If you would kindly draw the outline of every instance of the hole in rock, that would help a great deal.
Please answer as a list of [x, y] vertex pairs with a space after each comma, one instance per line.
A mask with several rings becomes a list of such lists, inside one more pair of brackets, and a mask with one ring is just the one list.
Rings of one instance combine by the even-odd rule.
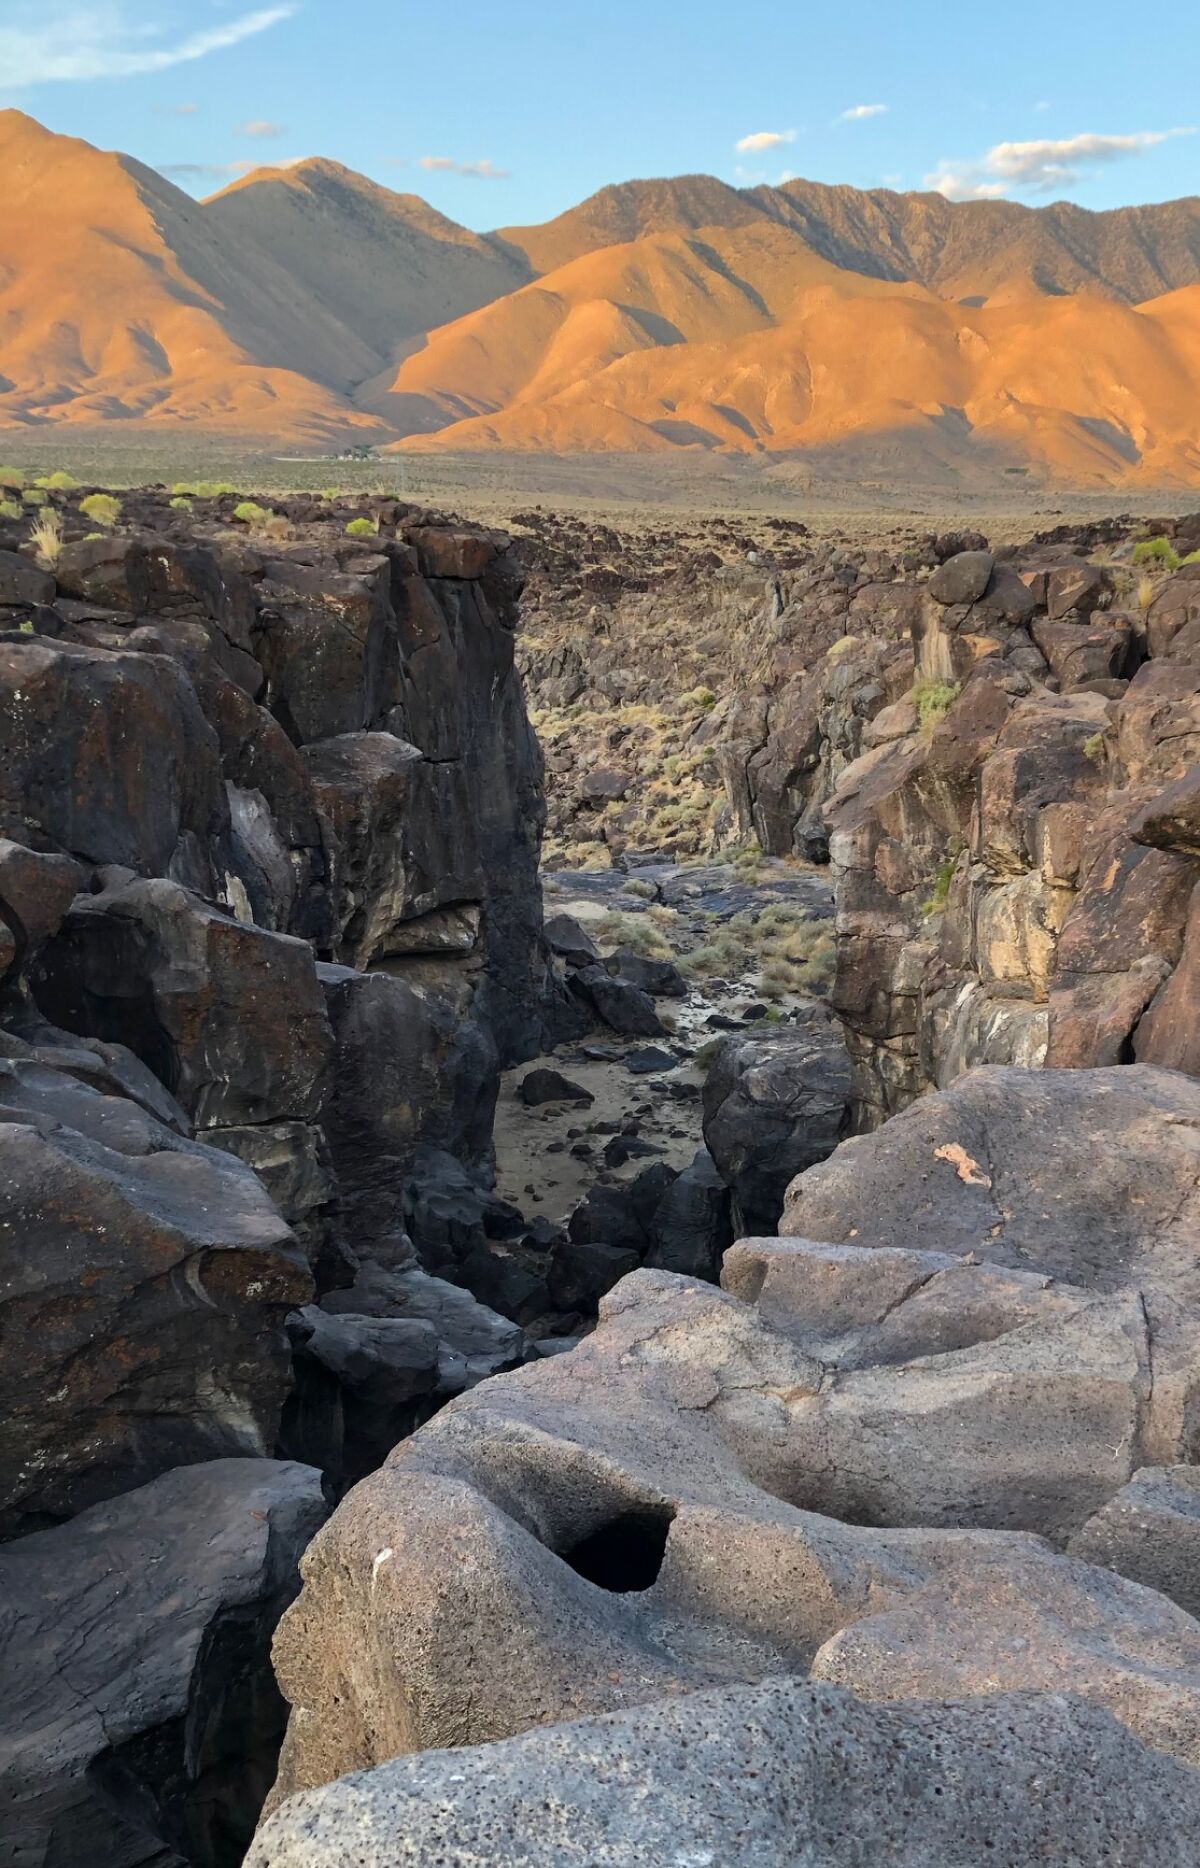
[[596, 1586], [612, 1593], [633, 1593], [648, 1590], [658, 1580], [675, 1511], [667, 1507], [647, 1507], [628, 1511], [598, 1526], [574, 1544], [558, 1553], [577, 1574]]

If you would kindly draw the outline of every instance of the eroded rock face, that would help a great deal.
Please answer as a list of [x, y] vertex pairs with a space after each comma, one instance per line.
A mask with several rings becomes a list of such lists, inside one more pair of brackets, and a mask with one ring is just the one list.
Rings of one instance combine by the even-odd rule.
[[[405, 1752], [496, 1741], [536, 1727], [746, 1682], [807, 1672], [871, 1700], [987, 1700], [993, 1693], [1079, 1691], [1157, 1748], [1200, 1761], [1200, 1628], [1180, 1606], [1120, 1576], [1119, 1546], [1099, 1528], [1139, 1468], [1193, 1459], [1200, 1310], [1194, 1265], [1196, 1084], [1173, 1073], [1141, 1069], [1066, 1073], [981, 1070], [800, 1176], [788, 1212], [811, 1236], [740, 1240], [725, 1256], [722, 1290], [656, 1271], [638, 1270], [601, 1302], [599, 1329], [570, 1354], [501, 1377], [450, 1405], [349, 1496], [305, 1559], [305, 1587], [276, 1640], [277, 1670], [293, 1712], [274, 1801]], [[1104, 1570], [1062, 1553], [1070, 1538], [1105, 1547]], [[1105, 1123], [1131, 1146], [1106, 1180]]]
[[871, 1706], [827, 1686], [785, 1680], [715, 1692], [532, 1733], [498, 1744], [400, 1760], [293, 1800], [263, 1829], [248, 1859], [248, 1868], [392, 1868], [437, 1858], [449, 1868], [523, 1863], [524, 1868], [588, 1868], [600, 1861], [640, 1868], [734, 1861], [755, 1868], [812, 1861], [840, 1868], [884, 1858], [896, 1868], [957, 1868], [993, 1857], [1017, 1868], [1036, 1862], [1050, 1845], [1063, 1868], [1191, 1858], [1200, 1778], [1195, 1771], [1139, 1742], [1103, 1712], [1067, 1694], [999, 1696], [983, 1705]]
[[253, 1173], [226, 1153], [184, 1139], [138, 1106], [36, 1062], [0, 1063], [0, 1204], [0, 1258], [4, 1352], [0, 1362], [0, 1534], [39, 1528], [177, 1465], [232, 1454], [270, 1454], [289, 1375], [282, 1319], [311, 1292], [311, 1279], [296, 1240]]
[[91, 1862], [121, 1868], [185, 1861], [199, 1868], [238, 1868], [271, 1774], [284, 1712], [267, 1667], [272, 1630], [295, 1590], [297, 1559], [326, 1514], [318, 1472], [265, 1459], [227, 1459], [176, 1471], [57, 1527], [0, 1549], [0, 1662], [6, 1687], [0, 1712], [0, 1791], [6, 1860], [20, 1868]]

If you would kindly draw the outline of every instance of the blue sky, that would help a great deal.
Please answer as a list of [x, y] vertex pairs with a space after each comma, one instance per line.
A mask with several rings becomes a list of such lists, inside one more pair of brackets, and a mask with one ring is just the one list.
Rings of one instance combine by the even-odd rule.
[[323, 154], [397, 188], [421, 193], [443, 211], [477, 229], [547, 219], [612, 180], [703, 171], [740, 184], [795, 175], [864, 187], [939, 188], [957, 198], [999, 196], [1036, 205], [1064, 197], [1095, 209], [1200, 192], [1200, 103], [1195, 76], [1200, 37], [1195, 0], [1162, 0], [1144, 17], [1116, 0], [1013, 0], [1004, 8], [888, 1], [605, 0], [188, 0], [0, 0], [0, 102], [24, 109], [54, 129], [138, 156], [196, 194], [209, 193], [248, 166]]

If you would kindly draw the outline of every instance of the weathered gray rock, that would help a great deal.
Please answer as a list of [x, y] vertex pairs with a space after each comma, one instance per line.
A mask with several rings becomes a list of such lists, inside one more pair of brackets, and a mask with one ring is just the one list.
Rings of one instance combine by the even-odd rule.
[[231, 1868], [250, 1839], [273, 1769], [285, 1712], [269, 1672], [274, 1625], [298, 1586], [298, 1558], [327, 1513], [317, 1472], [263, 1459], [230, 1459], [173, 1471], [64, 1525], [0, 1549], [0, 1786], [4, 1860], [15, 1868], [141, 1868], [185, 1862], [192, 1868]]
[[1197, 1182], [1197, 1134], [1200, 1129], [1200, 1083], [1177, 1072], [1134, 1066], [1090, 1071], [1027, 1071], [995, 1067], [973, 1071], [942, 1092], [926, 1097], [872, 1135], [849, 1140], [831, 1159], [801, 1175], [790, 1191], [782, 1227], [786, 1233], [814, 1240], [971, 1254], [993, 1265], [1038, 1272], [1085, 1289], [1114, 1294], [1135, 1285], [1200, 1309], [1200, 1269], [1194, 1247], [1200, 1222], [1200, 1186]]
[[[1200, 1625], [1162, 1597], [1058, 1555], [1029, 1528], [1068, 1536], [1141, 1465], [1148, 1350], [1137, 1351], [1138, 1297], [1097, 1299], [983, 1266], [893, 1264], [871, 1249], [809, 1247], [810, 1265], [777, 1277], [771, 1253], [804, 1253], [804, 1241], [746, 1242], [730, 1254], [725, 1275], [743, 1283], [760, 1257], [758, 1306], [689, 1280], [641, 1270], [603, 1300], [598, 1330], [571, 1353], [497, 1379], [450, 1405], [349, 1496], [305, 1560], [305, 1587], [276, 1640], [278, 1677], [294, 1708], [275, 1798], [409, 1750], [494, 1740], [536, 1725], [806, 1668], [849, 1629], [872, 1654], [897, 1646], [896, 1696], [951, 1696], [1073, 1681], [1143, 1736], [1190, 1759], [1200, 1757]], [[1195, 1331], [1162, 1342], [1164, 1401], [1185, 1433], [1198, 1346]], [[864, 1692], [887, 1695], [884, 1659], [864, 1678]], [[938, 1635], [975, 1621], [979, 1640]], [[893, 1320], [910, 1296], [918, 1312], [908, 1325]], [[951, 1287], [920, 1301], [938, 1277]]]
[[1070, 1551], [1092, 1564], [1102, 1565], [1164, 1594], [1194, 1615], [1200, 1614], [1200, 1466], [1183, 1465], [1166, 1468], [1144, 1468], [1073, 1535]]
[[1035, 1868], [1051, 1850], [1060, 1868], [1129, 1868], [1149, 1858], [1184, 1863], [1194, 1860], [1200, 1774], [1138, 1742], [1104, 1713], [1066, 1694], [1000, 1695], [981, 1704], [869, 1706], [829, 1687], [785, 1678], [534, 1732], [501, 1743], [395, 1761], [288, 1802], [258, 1835], [246, 1868], [399, 1868], [436, 1859], [449, 1868], [676, 1868], [737, 1863], [739, 1868], [852, 1868], [886, 1860], [890, 1868], [967, 1868], [992, 1859], [1008, 1868]]
[[849, 1129], [852, 1086], [849, 1059], [840, 1027], [824, 1007], [814, 1002], [794, 1024], [726, 1040], [711, 1067], [704, 1087], [704, 1134], [706, 1144], [733, 1195], [740, 1231], [765, 1234], [777, 1228], [788, 1185], [795, 1175], [827, 1157]]

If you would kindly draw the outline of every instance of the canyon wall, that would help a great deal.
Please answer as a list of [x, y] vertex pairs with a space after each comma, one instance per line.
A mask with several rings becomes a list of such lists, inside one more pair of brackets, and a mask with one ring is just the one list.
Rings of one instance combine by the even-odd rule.
[[341, 510], [309, 499], [247, 521], [219, 498], [185, 509], [151, 493], [125, 496], [121, 532], [94, 536], [75, 496], [53, 499], [59, 535], [41, 561], [0, 534], [0, 1540], [0, 1644], [6, 1687], [1, 1798], [7, 1840], [20, 1862], [191, 1863], [228, 1868], [240, 1861], [273, 1771], [284, 1714], [266, 1659], [274, 1623], [296, 1587], [296, 1560], [339, 1489], [455, 1391], [526, 1354], [523, 1332], [422, 1268], [407, 1232], [415, 1175], [486, 1185], [500, 1067], [541, 1048], [545, 973], [540, 892], [541, 768], [513, 661], [520, 574], [504, 541], [382, 500]]

